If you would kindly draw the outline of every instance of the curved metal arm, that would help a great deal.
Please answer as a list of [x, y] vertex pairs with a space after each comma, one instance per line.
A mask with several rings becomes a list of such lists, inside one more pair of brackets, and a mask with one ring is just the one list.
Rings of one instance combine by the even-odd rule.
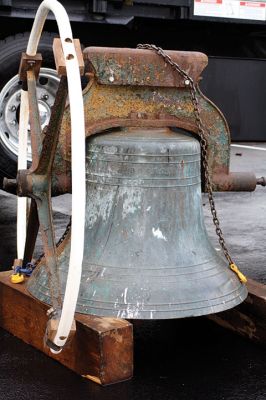
[[[60, 35], [65, 60], [67, 75], [71, 118], [72, 172], [72, 228], [70, 257], [68, 275], [61, 315], [56, 334], [53, 341], [56, 347], [63, 348], [69, 334], [74, 316], [79, 289], [81, 276], [84, 244], [85, 206], [86, 199], [85, 176], [85, 131], [83, 101], [79, 67], [74, 45], [70, 23], [65, 9], [57, 0], [44, 0], [39, 7], [35, 19], [30, 36], [27, 48], [27, 54], [31, 56], [35, 56], [45, 20], [49, 12], [52, 11], [56, 19]], [[24, 102], [26, 102], [26, 96], [22, 95], [22, 99], [21, 109], [26, 111], [21, 116], [20, 142], [25, 142], [27, 135], [27, 130], [28, 116]], [[19, 154], [19, 159], [25, 163], [25, 153], [22, 146], [22, 150]], [[60, 351], [50, 350], [56, 352]]]

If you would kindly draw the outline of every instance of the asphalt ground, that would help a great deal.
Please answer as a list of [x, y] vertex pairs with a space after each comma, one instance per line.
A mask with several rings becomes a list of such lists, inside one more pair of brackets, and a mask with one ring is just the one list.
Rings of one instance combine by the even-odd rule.
[[[3, 330], [0, 331], [0, 400], [71, 399], [111, 400], [119, 398], [133, 400], [266, 400], [266, 350], [226, 331], [204, 318], [196, 318], [183, 320], [139, 323], [134, 326], [135, 344], [135, 369], [134, 378], [130, 381], [103, 388], [92, 382], [85, 380]], [[266, 283], [266, 255], [265, 232], [266, 210], [266, 188], [258, 187], [254, 193], [216, 193], [215, 198], [219, 217], [226, 241], [233, 258], [242, 270], [250, 277]], [[16, 226], [16, 197], [0, 192], [1, 207], [0, 216], [1, 239], [0, 244], [0, 270], [9, 269], [16, 252], [15, 246]], [[232, 147], [231, 164], [231, 171], [254, 171], [257, 176], [266, 176], [266, 151]], [[70, 195], [54, 199], [54, 218], [57, 237], [61, 236], [69, 219], [70, 209]], [[205, 194], [203, 204], [207, 229], [215, 247], [219, 249], [212, 222]], [[42, 250], [40, 241], [38, 241], [36, 253], [40, 254]], [[266, 149], [266, 144], [254, 145]]]

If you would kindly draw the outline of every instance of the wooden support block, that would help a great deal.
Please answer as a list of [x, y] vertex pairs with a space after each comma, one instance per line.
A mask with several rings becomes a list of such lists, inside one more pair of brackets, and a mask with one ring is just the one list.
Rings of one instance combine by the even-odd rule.
[[46, 313], [49, 307], [32, 297], [27, 291], [24, 284], [12, 284], [9, 277], [12, 272], [0, 272], [0, 326], [25, 342], [33, 346], [77, 373], [102, 385], [106, 385], [126, 380], [131, 378], [133, 374], [133, 331], [132, 326], [129, 322], [120, 319], [97, 317], [80, 314], [76, 314], [75, 318], [76, 322], [76, 333], [67, 347], [58, 355], [52, 354], [44, 344], [43, 339], [47, 322], [47, 317]]
[[266, 285], [262, 284], [251, 279], [248, 279], [247, 287], [249, 293], [247, 299], [240, 305], [230, 310], [208, 316], [208, 318], [223, 327], [230, 330], [259, 344], [266, 345]]
[[[62, 47], [61, 40], [62, 39], [56, 38], [55, 38], [53, 42], [53, 51], [55, 60], [56, 68], [58, 75], [61, 76], [63, 75], [66, 76], [66, 68], [65, 59]], [[83, 56], [79, 39], [73, 39], [73, 41], [78, 61], [80, 73], [81, 77], [84, 73], [85, 68], [84, 63]], [[71, 54], [68, 56], [71, 57]]]

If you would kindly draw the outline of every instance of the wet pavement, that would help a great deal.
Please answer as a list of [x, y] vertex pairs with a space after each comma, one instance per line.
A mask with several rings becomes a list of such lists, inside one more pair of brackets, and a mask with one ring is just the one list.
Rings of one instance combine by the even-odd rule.
[[[134, 378], [130, 381], [103, 388], [78, 376], [36, 350], [4, 331], [0, 329], [0, 400], [22, 399], [61, 400], [73, 399], [110, 400], [116, 399], [145, 400], [266, 400], [266, 350], [226, 331], [204, 318], [184, 320], [138, 323], [134, 326], [135, 342], [135, 369]], [[266, 209], [266, 188], [259, 187], [254, 193], [216, 193], [215, 198], [223, 230], [233, 257], [241, 269], [251, 277], [266, 283], [266, 256], [265, 233]], [[1, 207], [0, 218], [1, 239], [0, 246], [0, 270], [9, 269], [15, 254], [15, 228], [16, 198], [0, 192]], [[232, 147], [231, 171], [255, 171], [257, 176], [266, 176], [266, 151], [250, 150]], [[55, 220], [57, 236], [60, 237], [69, 218], [69, 196], [54, 199]], [[207, 197], [203, 196], [204, 211], [207, 228], [215, 247], [218, 248], [207, 202]], [[41, 246], [38, 242], [37, 253], [41, 253]], [[266, 148], [266, 143], [259, 146]]]
[[[248, 276], [261, 282], [266, 283], [266, 246], [265, 242], [266, 238], [266, 187], [257, 186], [257, 189], [253, 192], [215, 193], [215, 197], [218, 213], [224, 235], [229, 249], [233, 259], [238, 265]], [[251, 149], [244, 149], [240, 147], [231, 147], [231, 163], [230, 168], [232, 172], [244, 172], [253, 171], [257, 177], [266, 176], [266, 151], [255, 150]], [[219, 248], [214, 229], [206, 195], [203, 198], [205, 221], [209, 235], [217, 249]], [[266, 142], [256, 146], [266, 150]], [[255, 145], [248, 142], [249, 146]]]

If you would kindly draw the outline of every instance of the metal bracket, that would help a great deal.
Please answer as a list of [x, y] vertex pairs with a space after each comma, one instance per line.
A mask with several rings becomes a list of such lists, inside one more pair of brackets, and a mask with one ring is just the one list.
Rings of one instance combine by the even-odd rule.
[[[62, 347], [55, 345], [54, 340], [57, 333], [60, 319], [60, 311], [58, 315], [58, 311], [52, 309], [48, 310], [47, 314], [49, 318], [46, 329], [45, 336], [45, 342], [49, 348], [50, 348], [53, 353], [60, 353], [62, 349]], [[75, 320], [73, 320], [68, 338], [68, 340], [67, 344], [71, 343], [70, 342], [73, 338], [76, 332], [76, 324]], [[61, 340], [65, 340], [67, 338], [63, 337], [62, 336]]]
[[22, 52], [22, 53], [19, 70], [19, 79], [24, 82], [26, 81], [27, 77], [27, 71], [32, 70], [34, 71], [35, 76], [36, 80], [38, 77], [42, 62], [42, 57], [40, 53], [38, 53], [34, 56], [30, 56], [28, 55], [24, 52]]

